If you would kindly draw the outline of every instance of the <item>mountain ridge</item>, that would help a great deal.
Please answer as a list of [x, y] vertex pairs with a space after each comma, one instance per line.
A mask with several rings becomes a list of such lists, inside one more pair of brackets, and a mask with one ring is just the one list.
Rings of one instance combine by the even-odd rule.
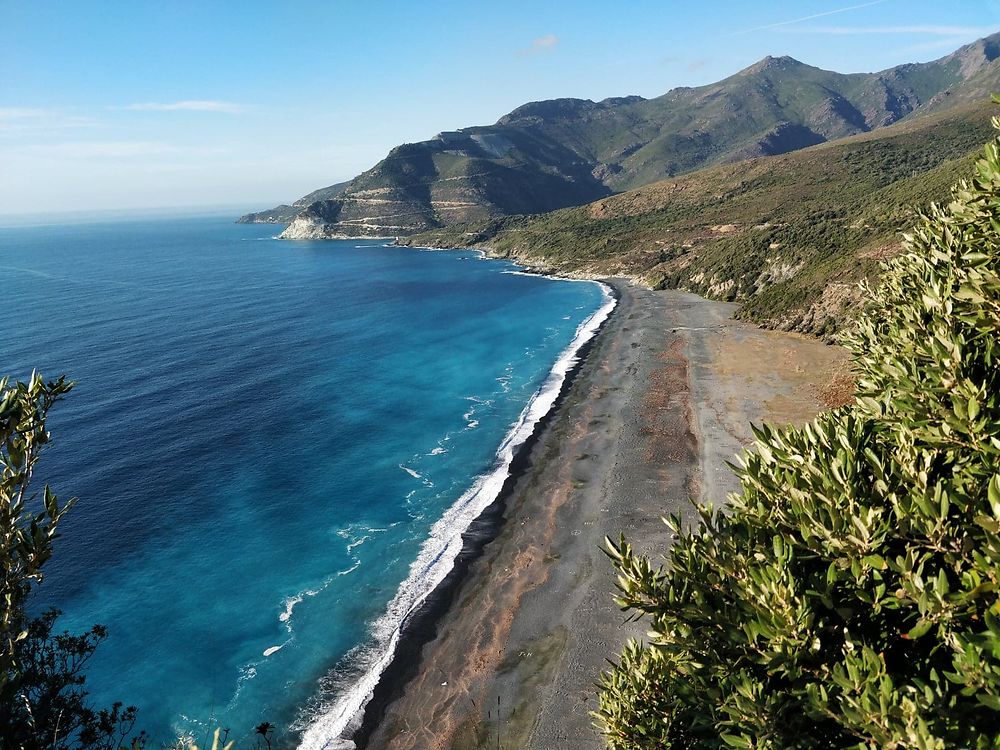
[[900, 233], [912, 226], [918, 210], [932, 201], [947, 200], [951, 185], [968, 175], [984, 141], [994, 134], [991, 121], [997, 107], [984, 99], [866, 133], [785, 154], [712, 167], [610, 196], [589, 204], [538, 215], [499, 217], [484, 222], [446, 227], [397, 241], [403, 244], [437, 247], [476, 247], [495, 257], [510, 258], [532, 269], [580, 278], [629, 276], [646, 286], [680, 288], [711, 298], [740, 302], [739, 316], [768, 327], [831, 336], [862, 303], [858, 280], [875, 276], [881, 262], [900, 249]]
[[1000, 34], [994, 34], [929, 63], [908, 63], [874, 73], [840, 73], [823, 70], [786, 56], [767, 57], [715, 83], [697, 87], [679, 87], [651, 100], [636, 96], [612, 97], [600, 101], [566, 98], [525, 103], [488, 125], [445, 131], [428, 140], [397, 146], [380, 162], [351, 181], [317, 191], [290, 204], [241, 217], [240, 221], [289, 222], [281, 237], [307, 239], [347, 236], [401, 236], [509, 215], [542, 213], [582, 204], [716, 164], [780, 154], [882, 128], [905, 119], [954, 107], [1000, 84]]

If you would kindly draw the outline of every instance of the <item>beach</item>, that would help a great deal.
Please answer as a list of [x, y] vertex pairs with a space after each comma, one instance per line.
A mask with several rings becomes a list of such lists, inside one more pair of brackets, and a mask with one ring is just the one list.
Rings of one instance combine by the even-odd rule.
[[358, 745], [373, 748], [526, 748], [603, 748], [603, 743], [588, 714], [595, 709], [599, 674], [628, 638], [643, 636], [643, 622], [628, 622], [613, 602], [614, 582], [610, 562], [602, 552], [604, 537], [624, 534], [636, 549], [659, 558], [670, 544], [670, 533], [660, 517], [674, 513], [693, 519], [692, 498], [720, 503], [739, 486], [727, 465], [751, 439], [750, 423], [802, 423], [841, 397], [848, 377], [847, 353], [809, 337], [763, 330], [731, 319], [736, 306], [677, 291], [652, 291], [623, 280], [611, 280], [619, 305], [590, 347], [573, 379], [480, 532], [487, 544], [474, 547], [398, 655], [368, 709]]

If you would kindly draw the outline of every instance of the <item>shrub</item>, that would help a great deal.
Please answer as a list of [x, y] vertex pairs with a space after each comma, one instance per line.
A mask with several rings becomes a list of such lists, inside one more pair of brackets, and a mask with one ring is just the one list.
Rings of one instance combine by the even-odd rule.
[[28, 612], [29, 599], [36, 586], [42, 582], [46, 562], [50, 559], [61, 522], [74, 501], [61, 503], [46, 484], [39, 495], [31, 486], [36, 464], [50, 437], [45, 425], [49, 411], [74, 385], [63, 378], [48, 382], [35, 373], [27, 383], [0, 378], [0, 569], [3, 573], [0, 594], [0, 750], [119, 750], [125, 746], [137, 750], [146, 742], [143, 732], [131, 738], [137, 709], [117, 703], [106, 709], [95, 709], [88, 704], [83, 667], [107, 633], [100, 625], [82, 634], [60, 633], [54, 629], [59, 612], [52, 610], [35, 617]]
[[730, 498], [727, 513], [700, 506], [701, 526], [685, 531], [678, 516], [667, 520], [678, 537], [661, 568], [635, 553], [625, 540], [607, 545], [619, 574], [620, 606], [651, 623], [648, 645], [632, 641], [602, 679], [601, 705], [595, 715], [612, 748], [1000, 748], [1000, 275], [1000, 139], [988, 144], [971, 181], [958, 184], [947, 206], [932, 205], [905, 240], [904, 254], [888, 264], [854, 333], [848, 337], [859, 377], [855, 401], [804, 426], [755, 430], [756, 443], [737, 469], [743, 492]]

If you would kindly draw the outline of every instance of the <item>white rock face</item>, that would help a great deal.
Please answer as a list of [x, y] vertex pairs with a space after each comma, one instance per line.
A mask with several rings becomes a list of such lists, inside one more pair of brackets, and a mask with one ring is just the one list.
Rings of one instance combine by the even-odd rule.
[[279, 239], [300, 240], [343, 239], [379, 239], [394, 240], [399, 234], [393, 230], [408, 229], [405, 227], [397, 227], [366, 223], [328, 223], [317, 217], [305, 217], [299, 216], [294, 219], [278, 237]]
[[324, 223], [314, 218], [296, 217], [285, 229], [279, 236], [280, 239], [304, 240], [323, 239], [330, 238], [333, 236], [327, 233], [327, 225]]

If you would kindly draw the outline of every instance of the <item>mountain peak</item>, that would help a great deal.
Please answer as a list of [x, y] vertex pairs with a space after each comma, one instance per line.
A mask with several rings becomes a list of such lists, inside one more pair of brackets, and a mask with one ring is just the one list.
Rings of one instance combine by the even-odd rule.
[[740, 72], [745, 75], [756, 74], [767, 71], [784, 70], [791, 70], [797, 68], [806, 67], [805, 64], [789, 56], [773, 56], [769, 55]]
[[593, 110], [600, 105], [588, 99], [568, 98], [553, 99], [531, 102], [520, 106], [498, 120], [497, 125], [507, 125], [517, 121], [545, 118], [568, 118], [579, 117], [582, 113]]
[[616, 108], [645, 101], [643, 97], [635, 95], [620, 97], [612, 97], [596, 102], [589, 99], [567, 98], [552, 99], [527, 103], [517, 108], [498, 120], [497, 125], [501, 126], [526, 122], [532, 120], [552, 120], [561, 118], [570, 119], [579, 118], [587, 114]]
[[967, 79], [989, 65], [1000, 56], [1000, 32], [978, 40], [962, 47], [953, 53], [944, 58], [944, 62], [958, 61], [963, 78]]
[[626, 95], [628, 96], [612, 97], [608, 97], [597, 103], [602, 106], [611, 107], [632, 104], [639, 102], [645, 101], [644, 97], [637, 95]]

